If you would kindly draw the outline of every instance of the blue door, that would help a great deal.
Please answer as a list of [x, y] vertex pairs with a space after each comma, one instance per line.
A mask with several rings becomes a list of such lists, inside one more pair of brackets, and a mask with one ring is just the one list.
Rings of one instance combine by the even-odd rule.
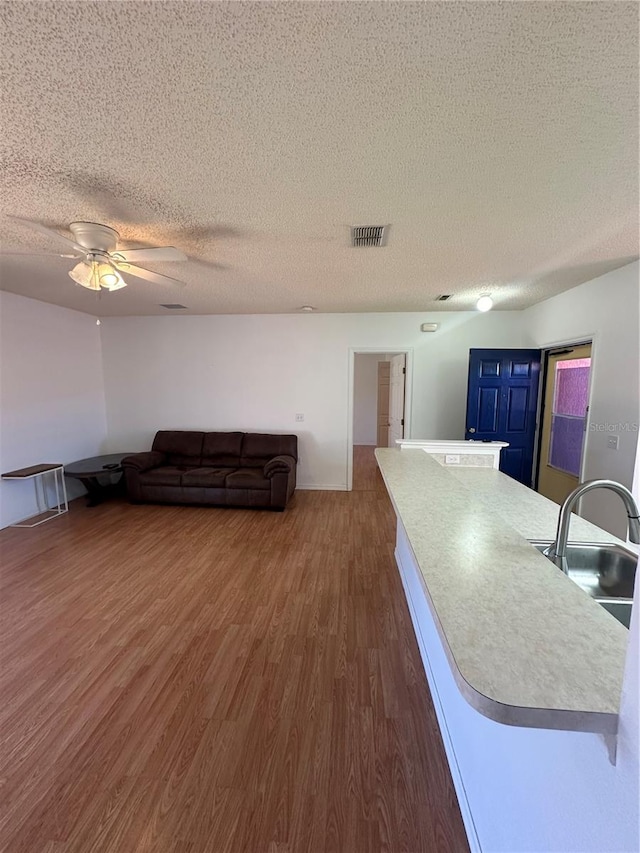
[[509, 442], [509, 447], [502, 449], [500, 460], [500, 470], [529, 487], [532, 483], [532, 475], [541, 351], [524, 349], [470, 349], [467, 403], [466, 439]]

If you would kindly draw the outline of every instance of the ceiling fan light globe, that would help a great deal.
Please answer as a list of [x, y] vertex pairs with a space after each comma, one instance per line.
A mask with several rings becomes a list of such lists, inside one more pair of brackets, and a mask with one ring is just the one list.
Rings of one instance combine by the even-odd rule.
[[115, 269], [109, 263], [101, 263], [97, 265], [97, 276], [99, 280], [100, 286], [110, 290], [117, 286], [120, 278]]
[[114, 276], [116, 280], [113, 284], [104, 284], [101, 279], [102, 286], [111, 292], [122, 288], [127, 286], [127, 284], [117, 272], [116, 272]]
[[83, 262], [79, 262], [68, 274], [76, 283], [88, 289], [95, 290], [100, 290], [100, 285], [93, 273], [93, 269]]

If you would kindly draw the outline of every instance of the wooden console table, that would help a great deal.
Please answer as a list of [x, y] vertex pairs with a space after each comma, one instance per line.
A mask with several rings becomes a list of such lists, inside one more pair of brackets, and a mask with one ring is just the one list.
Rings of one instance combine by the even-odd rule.
[[[44, 463], [4, 473], [1, 476], [3, 480], [25, 480], [32, 479], [34, 483], [38, 513], [19, 523], [9, 525], [13, 527], [20, 527], [33, 528], [45, 522], [68, 512], [68, 504], [66, 486], [63, 475], [64, 469], [62, 464]], [[52, 475], [56, 496], [56, 506], [50, 507], [48, 503], [45, 479], [47, 475]], [[31, 523], [26, 523], [36, 518], [41, 519]], [[39, 517], [45, 515], [44, 519]]]

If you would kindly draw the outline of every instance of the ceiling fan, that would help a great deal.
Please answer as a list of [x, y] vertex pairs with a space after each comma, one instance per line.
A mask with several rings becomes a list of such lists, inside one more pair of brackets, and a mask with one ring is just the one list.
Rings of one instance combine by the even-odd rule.
[[[184, 286], [183, 282], [138, 266], [138, 262], [152, 262], [187, 261], [187, 256], [181, 251], [173, 247], [155, 247], [126, 250], [118, 250], [119, 234], [111, 227], [101, 224], [89, 222], [72, 222], [69, 226], [73, 239], [65, 237], [56, 231], [38, 222], [17, 217], [11, 216], [13, 220], [65, 243], [73, 251], [64, 254], [54, 253], [58, 257], [81, 260], [68, 274], [76, 283], [90, 290], [99, 291], [103, 288], [113, 292], [127, 285], [120, 274], [122, 272], [156, 283]], [[28, 253], [11, 252], [8, 254], [31, 254], [36, 255], [51, 254], [38, 252]]]

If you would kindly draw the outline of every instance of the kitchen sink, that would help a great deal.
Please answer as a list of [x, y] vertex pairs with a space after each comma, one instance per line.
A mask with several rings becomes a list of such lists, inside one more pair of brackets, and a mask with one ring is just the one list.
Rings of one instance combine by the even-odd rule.
[[[566, 550], [567, 566], [567, 575], [573, 581], [624, 625], [629, 628], [638, 556], [632, 552], [615, 544], [581, 543], [569, 543]], [[532, 545], [541, 552], [553, 543], [549, 541], [530, 540]]]
[[620, 623], [629, 629], [630, 625], [632, 606], [633, 601], [625, 599], [596, 599], [601, 606], [617, 619]]

